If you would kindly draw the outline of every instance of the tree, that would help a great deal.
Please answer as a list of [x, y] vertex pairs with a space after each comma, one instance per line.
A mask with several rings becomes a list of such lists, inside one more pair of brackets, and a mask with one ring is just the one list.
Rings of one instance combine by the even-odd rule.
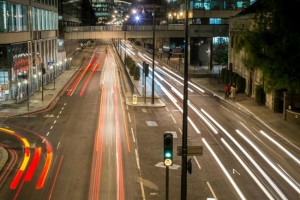
[[246, 67], [257, 68], [263, 72], [266, 89], [286, 89], [290, 92], [300, 92], [300, 34], [299, 30], [300, 24], [300, 18], [294, 15], [300, 11], [300, 1], [296, 0], [285, 1], [279, 0], [261, 0], [253, 4], [256, 8], [256, 13], [253, 20], [253, 27], [245, 33], [239, 40], [238, 46], [237, 50], [245, 49], [247, 55], [243, 61]]
[[218, 44], [214, 45], [213, 56], [215, 62], [220, 65], [226, 65], [228, 62], [228, 42], [223, 38], [219, 38], [218, 40]]

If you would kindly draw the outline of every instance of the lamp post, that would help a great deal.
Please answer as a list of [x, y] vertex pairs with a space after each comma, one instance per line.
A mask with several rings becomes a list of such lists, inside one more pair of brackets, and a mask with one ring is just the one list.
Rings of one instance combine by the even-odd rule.
[[156, 3], [154, 0], [153, 16], [153, 38], [152, 49], [153, 47], [152, 56], [152, 94], [151, 103], [154, 104], [154, 80], [155, 72], [154, 74], [155, 66], [155, 3]]
[[184, 60], [184, 89], [183, 96], [184, 94], [183, 103], [183, 126], [182, 133], [183, 131], [182, 138], [182, 156], [181, 185], [181, 200], [186, 200], [187, 196], [187, 133], [187, 126], [188, 106], [188, 5], [189, 1], [185, 0], [185, 39]]
[[41, 79], [42, 77], [41, 82], [42, 97], [42, 102], [44, 99], [44, 86], [43, 88], [44, 84], [44, 78], [43, 78], [45, 73], [47, 72], [45, 72], [44, 63], [41, 63], [41, 72], [42, 70]]
[[26, 83], [26, 89], [27, 103], [27, 110], [29, 110], [29, 85], [28, 87], [29, 83], [27, 78], [26, 80], [24, 80], [25, 85]]

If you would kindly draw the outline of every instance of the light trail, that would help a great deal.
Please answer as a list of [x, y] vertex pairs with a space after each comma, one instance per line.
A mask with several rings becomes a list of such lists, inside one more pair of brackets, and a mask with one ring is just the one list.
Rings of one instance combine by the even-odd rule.
[[264, 132], [265, 131], [260, 130], [260, 133], [274, 144], [285, 153], [291, 158], [299, 165], [300, 165], [300, 160], [289, 151], [276, 141]]
[[107, 92], [107, 90], [106, 85], [102, 87], [101, 99], [99, 109], [98, 123], [97, 130], [95, 136], [95, 140], [93, 157], [91, 173], [90, 179], [89, 198], [90, 200], [99, 199], [100, 183], [101, 174], [102, 166], [103, 143], [103, 138], [105, 113], [104, 111], [106, 106]]
[[46, 151], [46, 158], [45, 163], [40, 176], [37, 183], [36, 188], [37, 189], [41, 189], [44, 185], [46, 179], [52, 162], [53, 153], [52, 148], [49, 142], [48, 141], [48, 140], [45, 141]]
[[120, 200], [124, 200], [124, 176], [123, 171], [122, 152], [121, 135], [120, 128], [120, 124], [119, 115], [118, 104], [117, 93], [116, 84], [114, 87], [114, 103], [115, 113], [114, 111], [115, 116], [115, 120], [116, 136], [116, 153], [117, 161], [116, 159], [117, 171], [117, 184], [118, 198], [116, 199]]
[[30, 157], [30, 146], [28, 141], [20, 135], [13, 131], [5, 128], [0, 128], [0, 132], [1, 131], [5, 132], [19, 139], [23, 143], [24, 147], [24, 156], [20, 166], [10, 185], [10, 189], [16, 189], [16, 188], [20, 181], [28, 164]]
[[[155, 81], [157, 84], [162, 90], [169, 98], [175, 106], [179, 109], [182, 114], [183, 112], [183, 111], [181, 107], [177, 104], [177, 101], [169, 91], [163, 87], [161, 83], [159, 83], [155, 78]], [[198, 135], [199, 133], [200, 135], [200, 131], [195, 124], [190, 118], [189, 116], [188, 119], [189, 122], [192, 126]]]
[[24, 178], [24, 181], [31, 181], [31, 180], [36, 169], [40, 160], [41, 152], [42, 152], [42, 148], [40, 147], [36, 148], [35, 149], [35, 150], [33, 158], [31, 163], [28, 169]]
[[233, 179], [228, 172], [225, 167], [215, 153], [203, 137], [202, 140], [205, 145], [213, 157], [216, 161], [219, 166], [220, 167], [227, 178], [236, 191], [239, 196], [242, 200], [246, 200], [246, 199], [244, 195], [239, 188]]
[[80, 96], [82, 96], [86, 88], [90, 81], [90, 80], [94, 73], [98, 68], [101, 63], [102, 59], [102, 58], [101, 56], [99, 62], [95, 65], [91, 73], [90, 73], [83, 86], [81, 89], [80, 94]]
[[[183, 81], [184, 79], [180, 76], [167, 68], [163, 66], [162, 70], [163, 69], [167, 71]], [[200, 87], [189, 81], [188, 80], [188, 84], [190, 84], [191, 85], [199, 91], [203, 93], [205, 93], [205, 90], [201, 89]]]
[[239, 162], [244, 168], [255, 182], [266, 195], [268, 198], [273, 200], [274, 198], [268, 191], [264, 186], [249, 168], [246, 164], [237, 154], [223, 138], [221, 138], [221, 140], [223, 143], [229, 150]]
[[277, 172], [292, 188], [294, 188], [299, 195], [300, 193], [300, 188], [296, 185], [300, 185], [297, 183], [295, 184], [292, 179], [291, 181], [289, 178], [289, 177], [284, 174], [277, 166], [273, 164], [271, 160], [267, 158], [267, 156], [250, 140], [240, 131], [238, 130], [235, 131], [252, 147], [266, 162], [267, 162], [271, 168]]
[[96, 57], [94, 54], [92, 61], [90, 63], [82, 72], [77, 78], [67, 93], [68, 96], [72, 96], [72, 95], [75, 90], [75, 89], [78, 85], [81, 80], [86, 73], [90, 68], [91, 68], [92, 64], [93, 66], [96, 59]]
[[52, 186], [50, 192], [48, 200], [51, 200], [53, 191], [54, 190], [54, 186], [55, 186], [58, 175], [59, 172], [63, 161], [64, 156], [62, 156], [59, 163], [55, 176]]
[[259, 172], [266, 180], [277, 193], [282, 199], [287, 199], [280, 189], [277, 186], [265, 172], [260, 166], [248, 153], [232, 136], [229, 132], [228, 132], [214, 119], [208, 114], [205, 110], [201, 109], [202, 112], [218, 127], [242, 152], [249, 160], [255, 167]]

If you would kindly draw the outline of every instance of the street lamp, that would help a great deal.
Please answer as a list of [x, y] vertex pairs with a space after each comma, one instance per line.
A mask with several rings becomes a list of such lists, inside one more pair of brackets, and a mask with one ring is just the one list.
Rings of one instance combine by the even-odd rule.
[[29, 88], [28, 84], [29, 86], [28, 79], [25, 79], [24, 82], [26, 85], [26, 89], [27, 103], [27, 110], [29, 110]]
[[185, 0], [185, 31], [184, 29], [185, 35], [185, 39], [184, 60], [184, 78], [183, 107], [183, 115], [182, 144], [182, 159], [181, 178], [181, 200], [185, 200], [187, 197], [187, 133], [187, 126], [188, 106], [188, 6], [189, 1]]
[[154, 104], [154, 80], [155, 72], [154, 74], [155, 64], [155, 3], [156, 3], [154, 0], [153, 16], [153, 38], [152, 49], [153, 47], [152, 56], [152, 94], [151, 103]]

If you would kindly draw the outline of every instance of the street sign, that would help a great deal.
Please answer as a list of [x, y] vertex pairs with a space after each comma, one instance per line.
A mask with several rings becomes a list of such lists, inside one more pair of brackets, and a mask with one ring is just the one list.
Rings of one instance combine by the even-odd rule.
[[137, 95], [135, 94], [133, 94], [133, 105], [136, 105], [137, 103]]
[[54, 62], [48, 62], [48, 66], [50, 66], [54, 64]]
[[[203, 155], [203, 146], [188, 146], [187, 149], [187, 156], [199, 156]], [[182, 146], [177, 146], [177, 156], [182, 156]]]

